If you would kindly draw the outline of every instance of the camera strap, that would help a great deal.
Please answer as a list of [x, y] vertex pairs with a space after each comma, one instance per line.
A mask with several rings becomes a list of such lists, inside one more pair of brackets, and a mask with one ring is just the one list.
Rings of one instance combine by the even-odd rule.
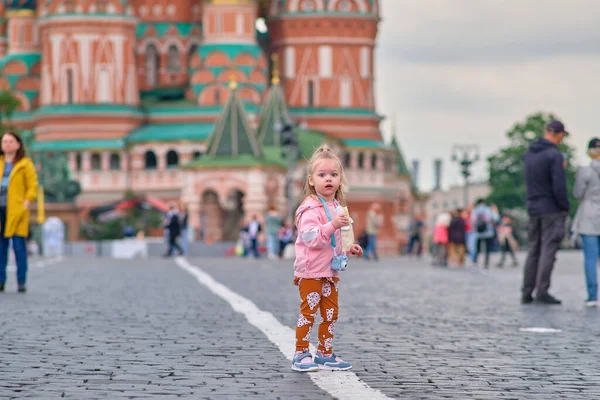
[[[329, 221], [333, 221], [328, 207], [326, 203], [322, 197], [318, 195], [317, 196], [321, 202], [324, 207], [327, 216]], [[331, 241], [334, 253], [337, 245], [335, 237], [335, 231], [331, 236]], [[337, 207], [337, 200], [334, 199], [334, 203]]]

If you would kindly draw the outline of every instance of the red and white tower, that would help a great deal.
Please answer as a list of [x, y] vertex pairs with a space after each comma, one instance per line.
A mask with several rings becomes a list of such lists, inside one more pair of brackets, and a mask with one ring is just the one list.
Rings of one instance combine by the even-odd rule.
[[204, 0], [203, 5], [203, 43], [191, 61], [191, 67], [192, 71], [190, 96], [197, 101], [199, 105], [208, 106], [224, 104], [230, 94], [229, 81], [233, 79], [238, 83], [238, 95], [243, 101], [257, 106], [261, 104], [263, 93], [266, 89], [268, 73], [268, 64], [267, 59], [256, 39], [255, 21], [257, 16], [258, 5], [256, 0]]
[[282, 67], [282, 81], [287, 101], [293, 115], [301, 122], [307, 123], [310, 128], [322, 130], [330, 135], [346, 139], [363, 139], [380, 140], [379, 124], [380, 118], [375, 112], [374, 91], [374, 55], [379, 19], [378, 0], [284, 0], [271, 2], [268, 24], [272, 50], [279, 55]]
[[[141, 117], [135, 108], [139, 103], [139, 95], [134, 54], [136, 23], [132, 8], [125, 2], [118, 0], [56, 0], [39, 5], [38, 10], [40, 15], [39, 26], [42, 52], [41, 89], [41, 106], [35, 136], [39, 140], [56, 140], [75, 136], [79, 139], [120, 138], [125, 136], [140, 123]], [[95, 130], [88, 127], [96, 125], [98, 120], [103, 121], [101, 129]], [[81, 132], [86, 132], [86, 138], [81, 138]], [[67, 118], [76, 115], [78, 120]]]

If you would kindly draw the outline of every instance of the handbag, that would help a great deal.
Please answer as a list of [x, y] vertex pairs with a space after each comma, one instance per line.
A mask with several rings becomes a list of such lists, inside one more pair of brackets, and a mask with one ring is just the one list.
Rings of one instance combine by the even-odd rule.
[[[336, 245], [337, 245], [335, 237], [335, 232], [331, 234], [331, 242], [333, 250], [333, 255], [331, 269], [337, 271], [346, 271], [348, 263], [348, 259], [346, 255], [342, 254], [336, 256]], [[325, 201], [321, 196], [317, 196], [323, 205], [327, 216], [329, 221], [331, 222], [332, 218], [328, 207]], [[337, 200], [333, 199], [337, 207]]]

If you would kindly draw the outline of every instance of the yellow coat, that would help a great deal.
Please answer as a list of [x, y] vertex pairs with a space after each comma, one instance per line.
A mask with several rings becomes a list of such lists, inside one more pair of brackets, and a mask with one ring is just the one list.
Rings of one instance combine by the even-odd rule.
[[[24, 207], [24, 200], [29, 200], [31, 208], [36, 198], [38, 183], [36, 171], [32, 159], [25, 157], [15, 164], [9, 177], [8, 190], [6, 224], [4, 231], [4, 238], [15, 236], [27, 237], [29, 230], [29, 223], [30, 211]], [[0, 181], [3, 175], [5, 166], [3, 154], [0, 158]]]

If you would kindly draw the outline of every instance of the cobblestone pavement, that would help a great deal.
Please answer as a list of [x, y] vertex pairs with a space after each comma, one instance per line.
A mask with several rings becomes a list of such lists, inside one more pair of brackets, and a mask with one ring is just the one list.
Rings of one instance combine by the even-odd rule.
[[[16, 295], [13, 272], [6, 292], [0, 296], [0, 398], [31, 398], [118, 399], [122, 398], [265, 399], [328, 399], [333, 397], [317, 387], [307, 375], [292, 372], [284, 355], [242, 316], [170, 260], [119, 261], [104, 259], [68, 259], [31, 270], [28, 294]], [[421, 399], [555, 399], [600, 399], [600, 364], [596, 341], [600, 331], [600, 310], [584, 308], [585, 288], [580, 253], [561, 253], [551, 292], [566, 301], [562, 306], [519, 305], [520, 268], [493, 269], [487, 274], [433, 267], [426, 262], [407, 258], [390, 259], [375, 263], [353, 260], [340, 285], [340, 318], [336, 331], [336, 352], [355, 365], [353, 371], [365, 383], [392, 398]], [[200, 258], [188, 260], [232, 290], [254, 302], [261, 309], [271, 313], [283, 324], [294, 328], [298, 314], [298, 298], [290, 262]], [[554, 328], [561, 331], [550, 333], [521, 332], [528, 327]]]

